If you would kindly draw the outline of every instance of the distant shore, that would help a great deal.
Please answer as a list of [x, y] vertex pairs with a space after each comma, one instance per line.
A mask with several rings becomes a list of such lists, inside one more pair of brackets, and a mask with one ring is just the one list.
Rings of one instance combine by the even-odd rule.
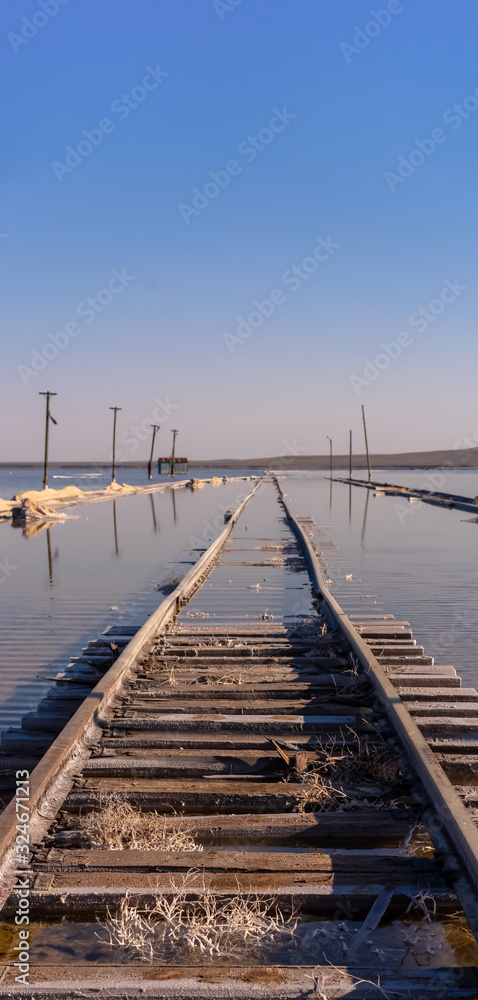
[[[388, 469], [420, 469], [425, 468], [478, 469], [478, 447], [466, 450], [442, 450], [388, 454], [371, 454], [371, 465], [375, 470]], [[241, 459], [229, 458], [189, 461], [189, 469], [270, 469], [276, 471], [324, 471], [330, 468], [330, 455], [310, 456], [305, 455], [297, 456], [288, 455]], [[88, 461], [76, 462], [75, 461], [49, 462], [50, 469], [87, 469], [111, 469], [111, 462]], [[0, 469], [35, 469], [44, 467], [42, 462], [0, 462]], [[337, 454], [333, 458], [333, 466], [335, 470], [348, 469], [349, 456]], [[146, 467], [148, 461], [144, 460], [117, 463], [117, 469], [139, 468]], [[353, 469], [367, 469], [366, 455], [359, 454], [353, 456]]]

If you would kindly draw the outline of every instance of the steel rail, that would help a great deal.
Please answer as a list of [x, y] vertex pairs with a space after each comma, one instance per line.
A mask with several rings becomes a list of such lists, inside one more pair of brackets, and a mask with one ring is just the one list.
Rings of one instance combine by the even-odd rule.
[[472, 818], [440, 765], [436, 760], [433, 751], [420, 731], [385, 672], [382, 666], [327, 587], [320, 563], [309, 538], [287, 503], [280, 485], [276, 479], [279, 496], [289, 523], [302, 545], [305, 554], [313, 584], [321, 601], [321, 611], [325, 607], [333, 620], [348, 641], [360, 664], [368, 676], [399, 741], [431, 801], [434, 812], [440, 822], [440, 829], [436, 829], [436, 839], [444, 842], [450, 841], [464, 869], [471, 892], [460, 890], [460, 900], [473, 932], [478, 935], [478, 833]]
[[[91, 745], [98, 739], [99, 732], [107, 721], [131, 669], [137, 664], [138, 658], [146, 653], [159, 629], [178, 613], [182, 605], [186, 604], [213, 566], [245, 508], [262, 484], [261, 479], [248, 496], [244, 499], [219, 535], [185, 576], [179, 585], [160, 605], [133, 637], [113, 664], [88, 695], [31, 773], [29, 785], [30, 842], [35, 843], [43, 836], [71, 787], [75, 775], [88, 757]], [[16, 867], [16, 803], [14, 798], [7, 806], [0, 817], [0, 908], [9, 895]]]

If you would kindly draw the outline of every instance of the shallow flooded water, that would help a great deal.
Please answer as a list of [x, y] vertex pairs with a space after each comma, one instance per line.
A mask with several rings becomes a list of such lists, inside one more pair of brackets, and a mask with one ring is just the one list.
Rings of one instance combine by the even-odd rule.
[[[281, 482], [296, 515], [313, 515], [317, 525], [326, 527], [325, 537], [338, 546], [338, 550], [322, 545], [332, 591], [346, 611], [370, 613], [378, 607], [400, 619], [410, 620], [416, 641], [425, 646], [425, 654], [434, 656], [437, 664], [454, 665], [466, 683], [478, 685], [478, 524], [470, 522], [469, 513], [412, 502], [399, 497], [375, 496], [367, 489], [329, 482], [324, 476], [291, 474]], [[472, 497], [478, 494], [478, 472], [456, 472], [387, 470], [383, 473], [374, 473], [374, 479], [395, 484], [439, 489]]]
[[[109, 965], [134, 964], [214, 966], [228, 965], [232, 962], [237, 966], [259, 965], [346, 966], [350, 969], [363, 966], [365, 949], [367, 967], [375, 969], [379, 973], [388, 970], [469, 966], [477, 961], [477, 944], [471, 940], [468, 925], [462, 917], [451, 917], [431, 922], [427, 919], [413, 920], [407, 918], [385, 921], [369, 934], [367, 941], [354, 954], [354, 938], [361, 926], [360, 922], [335, 920], [319, 921], [304, 913], [297, 919], [287, 919], [277, 934], [263, 927], [256, 941], [252, 934], [243, 942], [240, 934], [224, 936], [224, 926], [211, 924], [201, 936], [202, 947], [187, 945], [186, 938], [191, 936], [186, 923], [172, 935], [172, 929], [163, 920], [156, 923], [157, 931], [147, 940], [153, 950], [153, 958], [145, 943], [126, 947], [110, 941], [110, 927], [104, 922], [93, 923], [64, 921], [31, 925], [31, 965]], [[17, 929], [11, 924], [1, 924], [0, 929], [0, 957], [4, 962], [16, 957], [13, 946], [17, 938]]]
[[[59, 489], [72, 485], [84, 491], [103, 490], [111, 481], [111, 467], [103, 465], [99, 466], [69, 467], [65, 466], [49, 469], [48, 488]], [[43, 468], [27, 468], [6, 467], [0, 469], [0, 497], [8, 500], [13, 498], [15, 494], [28, 490], [42, 490]], [[148, 479], [146, 462], [143, 467], [133, 468], [118, 465], [116, 471], [116, 482], [136, 486], [144, 486], [171, 482], [171, 476], [157, 473], [157, 464], [153, 463], [151, 480]], [[176, 472], [174, 479], [180, 481], [195, 478], [203, 479], [223, 475], [234, 477], [245, 475], [256, 475], [262, 470], [193, 469], [186, 473]]]
[[0, 730], [16, 724], [26, 712], [34, 710], [44, 692], [52, 685], [35, 677], [39, 673], [53, 675], [109, 624], [142, 623], [198, 559], [201, 553], [224, 527], [224, 510], [234, 506], [252, 490], [253, 482], [237, 480], [215, 487], [208, 484], [198, 492], [184, 489], [121, 498], [100, 503], [66, 508], [70, 518], [47, 529], [39, 525], [25, 530], [6, 522], [0, 524]]

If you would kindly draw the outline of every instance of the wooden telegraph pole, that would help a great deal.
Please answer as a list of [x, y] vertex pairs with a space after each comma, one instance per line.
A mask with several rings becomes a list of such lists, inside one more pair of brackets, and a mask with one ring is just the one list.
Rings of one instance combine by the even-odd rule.
[[153, 452], [156, 433], [160, 428], [160, 425], [156, 425], [152, 424], [152, 439], [150, 456], [148, 464], [148, 478], [151, 479], [152, 477], [152, 468]]
[[114, 410], [113, 431], [113, 439], [112, 462], [112, 482], [116, 482], [116, 457], [115, 453], [116, 449], [116, 432], [117, 412], [123, 408], [116, 407], [110, 407], [110, 410]]
[[366, 451], [367, 456], [368, 476], [368, 481], [371, 482], [371, 472], [369, 452], [368, 444], [367, 429], [366, 424], [365, 413], [363, 403], [362, 406], [362, 412], [364, 431]]
[[173, 436], [173, 440], [171, 457], [170, 468], [170, 476], [174, 476], [175, 448], [175, 442], [178, 432], [177, 428], [172, 430]]
[[48, 458], [49, 436], [49, 429], [50, 419], [56, 426], [57, 422], [51, 415], [50, 410], [50, 397], [57, 395], [57, 393], [47, 391], [38, 393], [46, 397], [46, 414], [45, 437], [44, 466], [43, 486], [46, 488], [48, 484]]

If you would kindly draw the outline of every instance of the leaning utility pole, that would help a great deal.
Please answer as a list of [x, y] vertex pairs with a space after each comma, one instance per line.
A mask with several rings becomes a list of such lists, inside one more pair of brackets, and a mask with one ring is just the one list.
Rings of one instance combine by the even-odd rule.
[[114, 483], [116, 480], [116, 454], [115, 456], [116, 448], [116, 432], [117, 412], [123, 408], [116, 407], [110, 407], [110, 410], [114, 410], [113, 433], [113, 438], [112, 461], [112, 482]]
[[173, 440], [171, 457], [170, 468], [170, 476], [174, 476], [175, 449], [175, 442], [178, 432], [177, 428], [172, 430], [173, 436]]
[[45, 489], [48, 484], [48, 457], [49, 435], [49, 429], [50, 419], [56, 426], [57, 422], [51, 415], [50, 410], [50, 397], [57, 395], [57, 393], [47, 391], [38, 393], [46, 397], [46, 416], [45, 437], [44, 470], [43, 485]]
[[362, 405], [362, 412], [364, 431], [368, 470], [368, 481], [371, 482], [371, 471], [368, 444], [367, 430], [365, 417], [365, 413], [363, 403]]
[[152, 424], [153, 433], [152, 434], [152, 439], [150, 456], [148, 464], [148, 478], [151, 479], [152, 477], [152, 468], [153, 452], [156, 433], [160, 428], [160, 425], [156, 425]]

